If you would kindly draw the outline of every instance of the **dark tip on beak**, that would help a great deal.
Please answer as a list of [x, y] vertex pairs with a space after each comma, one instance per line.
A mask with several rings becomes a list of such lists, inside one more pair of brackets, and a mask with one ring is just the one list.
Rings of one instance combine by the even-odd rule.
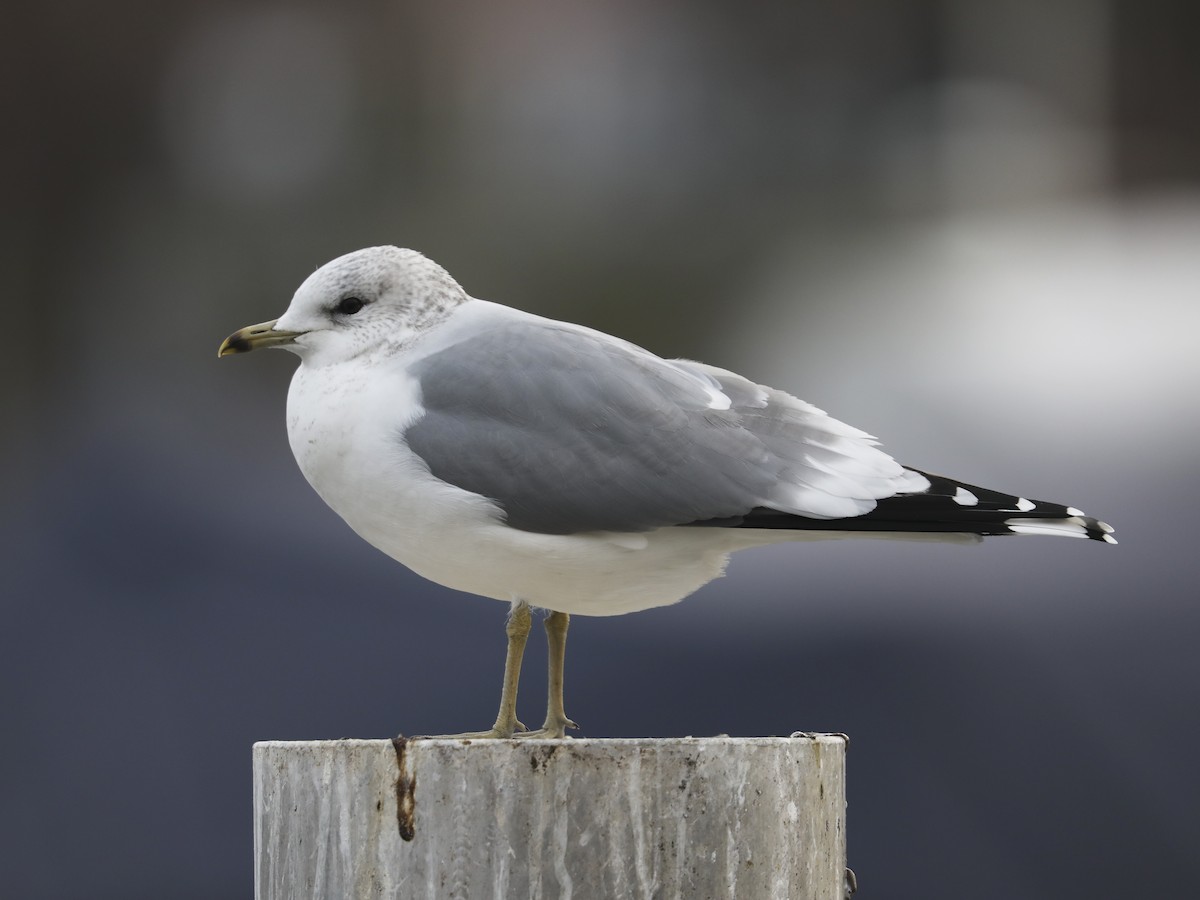
[[249, 341], [243, 337], [238, 332], [226, 338], [219, 348], [218, 356], [223, 357], [229, 355], [248, 352], [253, 348]]

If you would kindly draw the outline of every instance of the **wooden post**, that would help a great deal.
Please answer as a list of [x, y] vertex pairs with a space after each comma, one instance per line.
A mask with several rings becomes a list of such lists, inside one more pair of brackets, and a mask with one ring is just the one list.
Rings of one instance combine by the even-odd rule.
[[842, 900], [845, 889], [845, 739], [840, 735], [798, 735], [788, 738], [581, 739], [556, 741], [364, 740], [258, 743], [253, 747], [257, 900], [384, 898], [503, 900], [510, 898], [749, 898]]

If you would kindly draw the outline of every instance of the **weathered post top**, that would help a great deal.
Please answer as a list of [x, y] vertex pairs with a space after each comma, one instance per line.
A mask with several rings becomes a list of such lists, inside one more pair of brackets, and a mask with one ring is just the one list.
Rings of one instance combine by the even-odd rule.
[[840, 735], [798, 735], [788, 738], [607, 739], [474, 741], [426, 739], [265, 742], [254, 745], [256, 893], [258, 900], [313, 898], [586, 898], [753, 898], [842, 900], [845, 888], [845, 738]]

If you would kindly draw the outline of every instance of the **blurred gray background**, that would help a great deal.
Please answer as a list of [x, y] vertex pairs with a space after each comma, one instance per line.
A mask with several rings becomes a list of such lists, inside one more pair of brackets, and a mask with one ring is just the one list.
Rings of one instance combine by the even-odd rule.
[[[251, 894], [251, 742], [485, 728], [494, 714], [504, 649], [502, 605], [427, 584], [356, 538], [303, 483], [285, 443], [284, 395], [295, 361], [283, 353], [217, 361], [217, 343], [235, 328], [279, 315], [302, 279], [325, 260], [360, 246], [391, 242], [428, 252], [476, 296], [592, 325], [671, 356], [699, 358], [788, 390], [877, 435], [901, 461], [984, 485], [1078, 506], [1115, 524], [1121, 546], [1017, 537], [972, 548], [855, 542], [776, 547], [735, 557], [728, 576], [673, 609], [573, 622], [566, 707], [588, 736], [849, 732], [849, 850], [866, 898], [1186, 897], [1200, 878], [1196, 751], [1200, 730], [1196, 532], [1200, 301], [1200, 6], [1186, 2], [605, 2], [86, 3], [8, 4], [0, 44], [4, 114], [2, 464], [0, 693], [4, 894], [24, 898], [243, 898]], [[544, 647], [532, 641], [520, 709], [527, 722], [542, 715]]]

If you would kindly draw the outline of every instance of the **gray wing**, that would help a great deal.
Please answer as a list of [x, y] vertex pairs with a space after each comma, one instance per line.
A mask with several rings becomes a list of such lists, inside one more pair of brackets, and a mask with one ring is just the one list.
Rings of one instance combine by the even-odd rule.
[[875, 506], [873, 497], [890, 496], [906, 486], [906, 471], [875, 447], [868, 436], [787, 395], [754, 384], [736, 375], [691, 362], [663, 360], [641, 349], [599, 333], [532, 318], [501, 323], [429, 356], [412, 367], [421, 384], [424, 414], [404, 432], [407, 443], [437, 478], [498, 502], [512, 528], [560, 534], [594, 531], [638, 532], [666, 526], [738, 517], [759, 506], [819, 518], [864, 514]]

